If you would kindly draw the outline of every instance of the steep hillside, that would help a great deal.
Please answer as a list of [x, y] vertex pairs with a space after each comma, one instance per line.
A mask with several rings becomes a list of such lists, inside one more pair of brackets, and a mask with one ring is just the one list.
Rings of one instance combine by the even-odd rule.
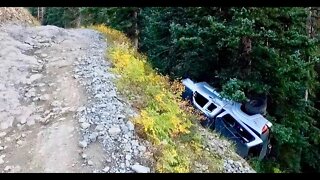
[[39, 22], [30, 14], [28, 10], [22, 7], [0, 7], [0, 25], [6, 23], [26, 24], [29, 25], [39, 25]]
[[157, 172], [172, 172], [176, 173], [197, 172], [212, 172], [243, 173], [254, 172], [244, 159], [235, 153], [235, 147], [228, 141], [216, 133], [202, 127], [199, 122], [203, 117], [183, 100], [182, 102], [181, 95], [184, 88], [179, 80], [171, 82], [167, 77], [157, 73], [150, 65], [146, 57], [136, 51], [128, 37], [116, 30], [106, 26], [101, 25], [92, 27], [103, 33], [110, 44], [106, 55], [113, 64], [113, 72], [117, 73], [120, 77], [116, 81], [117, 86], [122, 95], [126, 96], [134, 108], [138, 109], [139, 115], [132, 119], [140, 136], [145, 138], [152, 142], [154, 149], [156, 149], [154, 157], [156, 162], [154, 167]]

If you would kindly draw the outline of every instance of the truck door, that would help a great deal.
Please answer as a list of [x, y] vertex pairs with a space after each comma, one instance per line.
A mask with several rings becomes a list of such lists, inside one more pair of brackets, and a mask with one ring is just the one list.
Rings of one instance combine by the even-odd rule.
[[248, 143], [250, 140], [245, 137], [242, 137], [243, 133], [239, 132], [241, 128], [241, 126], [231, 115], [226, 112], [225, 112], [217, 116], [215, 123], [216, 121], [215, 127], [217, 132], [218, 132], [229, 139], [230, 140], [235, 143], [237, 152], [240, 156], [245, 157], [248, 155], [249, 149], [246, 143]]

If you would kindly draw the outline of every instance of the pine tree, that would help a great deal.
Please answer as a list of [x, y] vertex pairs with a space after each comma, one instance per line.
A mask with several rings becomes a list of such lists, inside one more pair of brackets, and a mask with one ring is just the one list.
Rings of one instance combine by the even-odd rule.
[[95, 8], [89, 7], [91, 8], [83, 8], [81, 11], [84, 16], [86, 16], [86, 19], [84, 21], [86, 25], [93, 24], [99, 24], [103, 23], [116, 29], [124, 32], [131, 38], [134, 43], [136, 47], [138, 47], [139, 29], [139, 16], [141, 9], [142, 8], [132, 7], [123, 7], [99, 8]]

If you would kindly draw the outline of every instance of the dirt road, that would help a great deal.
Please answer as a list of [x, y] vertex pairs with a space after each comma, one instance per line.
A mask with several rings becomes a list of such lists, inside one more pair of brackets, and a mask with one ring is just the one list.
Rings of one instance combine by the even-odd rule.
[[[84, 29], [74, 29], [67, 30], [53, 26], [47, 26], [29, 27], [13, 25], [0, 27], [0, 172], [110, 172], [130, 172], [133, 164], [139, 160], [138, 156], [144, 154], [146, 150], [145, 146], [135, 142], [137, 151], [133, 148], [132, 141], [137, 141], [134, 134], [132, 124], [126, 119], [126, 115], [119, 115], [118, 111], [125, 108], [118, 105], [114, 108], [112, 104], [108, 104], [110, 109], [109, 116], [117, 118], [122, 124], [108, 124], [107, 119], [99, 118], [99, 123], [89, 119], [90, 111], [80, 116], [79, 114], [88, 111], [88, 106], [94, 102], [90, 96], [96, 96], [96, 92], [90, 93], [90, 87], [96, 87], [87, 83], [88, 79], [94, 82], [101, 77], [97, 74], [92, 78], [83, 73], [83, 78], [87, 81], [79, 81], [79, 72], [84, 71], [90, 66], [82, 63], [85, 59], [91, 65], [90, 57], [99, 57], [102, 65], [96, 65], [90, 68], [108, 67], [103, 62], [106, 45], [103, 38], [95, 31]], [[119, 133], [123, 133], [129, 141], [131, 151], [120, 153], [119, 157], [115, 155], [116, 149], [122, 147]], [[107, 96], [115, 92], [114, 85], [106, 91]], [[118, 141], [111, 141], [109, 136], [117, 136]], [[105, 76], [113, 76], [105, 72], [101, 72]], [[132, 130], [123, 132], [126, 127]], [[81, 64], [84, 69], [78, 69]], [[110, 152], [104, 149], [109, 148]], [[101, 113], [108, 110], [100, 111]]]

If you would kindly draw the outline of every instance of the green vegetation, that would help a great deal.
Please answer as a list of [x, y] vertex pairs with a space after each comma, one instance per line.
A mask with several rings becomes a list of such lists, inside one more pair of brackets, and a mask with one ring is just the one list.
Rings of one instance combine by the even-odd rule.
[[[209, 82], [215, 87], [221, 89], [223, 94], [237, 101], [243, 101], [258, 94], [266, 94], [268, 98], [268, 113], [267, 117], [274, 125], [272, 142], [274, 147], [271, 156], [263, 161], [251, 160], [252, 164], [259, 172], [320, 172], [320, 125], [319, 80], [318, 75], [320, 71], [319, 60], [319, 8], [306, 8], [296, 7], [278, 8], [202, 7], [181, 8], [177, 7], [159, 8], [154, 7], [142, 8], [79, 8], [80, 24], [85, 25], [104, 23], [111, 27], [124, 32], [135, 42], [135, 47], [141, 52], [145, 54], [141, 59], [151, 65], [130, 74], [138, 79], [132, 82], [142, 81], [149, 76], [139, 77], [155, 68], [159, 74], [167, 75], [172, 80], [187, 76], [195, 80]], [[177, 108], [166, 105], [162, 107], [163, 96], [159, 96], [145, 105], [156, 108], [152, 110], [146, 108], [144, 118], [153, 118], [159, 115], [159, 108]], [[48, 10], [46, 16], [52, 18], [46, 20], [46, 24], [54, 24], [54, 19], [62, 20], [66, 23], [72, 22], [79, 17], [65, 18], [56, 12], [59, 8], [53, 12]], [[168, 136], [168, 132], [174, 132], [165, 124], [161, 124], [153, 120], [155, 126], [165, 126], [165, 131], [154, 133], [162, 140]], [[145, 92], [148, 98], [153, 93], [157, 92], [157, 89], [147, 89], [143, 86], [137, 89], [138, 93]], [[174, 129], [175, 133], [183, 132], [188, 126], [181, 126], [180, 130]], [[178, 161], [187, 166], [182, 156]], [[136, 68], [142, 63], [138, 63], [129, 68]], [[136, 61], [131, 56], [129, 61]], [[175, 123], [179, 128], [177, 119]], [[125, 52], [119, 52], [118, 56]], [[312, 32], [306, 31], [311, 28]], [[63, 9], [59, 9], [65, 13]]]

